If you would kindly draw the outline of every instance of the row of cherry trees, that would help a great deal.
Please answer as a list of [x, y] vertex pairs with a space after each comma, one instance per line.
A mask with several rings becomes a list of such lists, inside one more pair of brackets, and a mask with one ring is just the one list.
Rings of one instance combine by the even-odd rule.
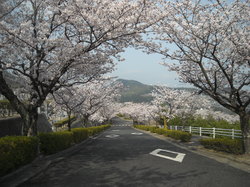
[[[54, 101], [52, 104], [55, 112], [55, 116], [58, 116], [62, 111], [66, 113], [69, 119], [72, 115], [76, 115], [82, 122], [82, 126], [86, 126], [88, 124], [89, 120], [94, 121], [101, 122], [110, 120], [113, 116], [115, 112], [114, 110], [113, 103], [115, 103], [119, 96], [120, 90], [123, 86], [118, 82], [107, 79], [105, 80], [89, 82], [85, 84], [76, 86], [72, 86], [71, 88], [62, 88], [54, 93]], [[68, 123], [68, 130], [72, 129], [71, 128], [71, 119]]]
[[[154, 25], [152, 31], [156, 34], [146, 42], [146, 47], [150, 52], [163, 54], [167, 60], [171, 59], [175, 61], [163, 63], [171, 70], [177, 72], [182, 82], [191, 84], [226, 108], [237, 114], [240, 119], [241, 127], [246, 152], [250, 153], [250, 72], [250, 32], [250, 0], [235, 0], [231, 1], [217, 0], [199, 1], [201, 0], [177, 0], [175, 1], [162, 1], [162, 8], [168, 12], [167, 16]], [[151, 42], [155, 44], [151, 46], [147, 44]], [[173, 46], [170, 50], [168, 45]]]
[[226, 113], [213, 110], [212, 105], [213, 100], [211, 100], [208, 96], [199, 94], [195, 92], [169, 88], [165, 86], [156, 86], [152, 93], [153, 99], [151, 103], [134, 103], [130, 102], [122, 104], [118, 104], [120, 109], [116, 112], [122, 114], [132, 119], [136, 122], [141, 123], [145, 123], [156, 122], [160, 120], [165, 118], [167, 121], [177, 116], [184, 118], [188, 116], [197, 116], [205, 118], [209, 116], [213, 116], [216, 120], [226, 120], [230, 122], [234, 122], [240, 119], [235, 115], [226, 114]]
[[[158, 0], [53, 0], [1, 0], [0, 25], [0, 91], [11, 103], [14, 109], [20, 114], [24, 121], [23, 135], [36, 135], [37, 108], [41, 106], [47, 97], [63, 87], [67, 88], [77, 84], [83, 84], [99, 78], [104, 74], [113, 70], [114, 65], [113, 58], [120, 59], [119, 54], [127, 47], [132, 46], [145, 49], [148, 53], [159, 53], [168, 59], [175, 60], [164, 64], [171, 70], [177, 72], [183, 82], [190, 83], [228, 109], [239, 115], [246, 153], [250, 151], [250, 94], [249, 90], [250, 78], [250, 66], [249, 23], [250, 11], [249, 0], [235, 0], [231, 1], [213, 0], [204, 1], [196, 0], [178, 0], [174, 1]], [[8, 71], [18, 76], [24, 83], [24, 90], [29, 96], [28, 100], [23, 101], [6, 82], [2, 71]]]
[[[37, 135], [37, 126], [36, 124], [38, 115], [37, 110], [43, 103], [49, 95], [62, 88], [70, 87], [77, 84], [83, 84], [99, 78], [103, 75], [113, 70], [114, 63], [113, 58], [120, 59], [119, 54], [126, 47], [135, 45], [136, 42], [142, 41], [142, 33], [153, 24], [157, 22], [164, 15], [158, 14], [156, 1], [126, 0], [120, 1], [98, 0], [1, 0], [0, 29], [0, 91], [11, 103], [13, 107], [21, 116], [24, 121], [23, 131], [23, 135]], [[24, 83], [25, 87], [24, 89], [29, 96], [27, 100], [23, 101], [14, 92], [10, 85], [7, 84], [3, 75], [3, 71], [7, 71], [19, 77]]]

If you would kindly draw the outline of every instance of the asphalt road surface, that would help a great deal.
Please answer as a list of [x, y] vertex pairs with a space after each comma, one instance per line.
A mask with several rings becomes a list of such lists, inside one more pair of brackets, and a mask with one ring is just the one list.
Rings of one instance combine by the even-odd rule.
[[98, 186], [103, 187], [120, 187], [124, 186], [135, 187], [139, 186], [146, 187], [170, 187], [174, 186], [183, 187], [250, 187], [250, 174], [210, 159], [182, 149], [164, 141], [151, 136], [147, 134], [143, 134], [129, 126], [129, 123], [116, 119], [114, 125], [88, 144], [83, 145], [81, 150], [75, 154], [65, 158], [51, 166], [45, 171], [20, 186], [52, 186], [75, 187], [79, 186], [86, 187]]

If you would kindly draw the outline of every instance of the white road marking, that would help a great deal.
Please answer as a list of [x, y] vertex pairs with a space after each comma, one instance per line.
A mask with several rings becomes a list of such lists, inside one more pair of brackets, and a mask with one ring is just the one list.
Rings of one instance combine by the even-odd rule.
[[113, 134], [111, 134], [109, 135], [104, 136], [110, 138], [115, 138], [119, 136], [120, 135]]
[[135, 132], [130, 134], [137, 135], [142, 135], [144, 133]]
[[[156, 156], [167, 159], [174, 161], [179, 162], [181, 163], [183, 160], [186, 154], [182, 153], [175, 152], [167, 150], [161, 149], [157, 149], [153, 151], [149, 154]], [[176, 154], [176, 157], [173, 158], [173, 157], [166, 156], [158, 153], [160, 152], [166, 152], [174, 154]]]
[[121, 131], [119, 130], [111, 130], [114, 131]]

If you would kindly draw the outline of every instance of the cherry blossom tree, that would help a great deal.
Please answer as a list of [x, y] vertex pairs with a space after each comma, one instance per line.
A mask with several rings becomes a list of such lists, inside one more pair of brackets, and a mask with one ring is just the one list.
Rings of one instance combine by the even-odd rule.
[[112, 98], [112, 100], [105, 102], [98, 112], [98, 117], [95, 117], [95, 119], [104, 119], [100, 122], [104, 122], [104, 121], [110, 124], [111, 123], [111, 119], [116, 116], [116, 113], [118, 109], [119, 109], [118, 104], [115, 99], [114, 101]]
[[239, 116], [235, 114], [236, 115], [231, 114], [228, 114], [224, 112], [211, 110], [207, 109], [200, 109], [202, 110], [197, 110], [194, 115], [194, 116], [198, 116], [204, 118], [208, 118], [206, 117], [212, 116], [214, 119], [219, 120], [223, 120], [227, 121], [231, 123], [234, 123], [239, 121]]
[[120, 106], [119, 110], [117, 110], [117, 114], [122, 114], [127, 117], [131, 118], [135, 124], [142, 123], [147, 123], [152, 119], [152, 105], [148, 103], [139, 103], [127, 102], [125, 103], [121, 103]]
[[[115, 101], [119, 95], [122, 86], [123, 85], [115, 81], [109, 80], [100, 80], [98, 81], [93, 81], [81, 86], [81, 90], [82, 90], [80, 94], [85, 98], [84, 102], [77, 108], [73, 111], [77, 114], [82, 118], [83, 126], [87, 125], [91, 116], [95, 115], [95, 117], [98, 111], [100, 115], [100, 112], [104, 113], [104, 111], [107, 107], [111, 106], [111, 103], [115, 102]], [[104, 119], [104, 116], [103, 116], [98, 115], [103, 119]]]
[[73, 86], [69, 88], [68, 87], [60, 89], [53, 94], [56, 104], [59, 105], [59, 106], [61, 110], [66, 112], [67, 113], [68, 121], [68, 129], [70, 132], [71, 128], [71, 122], [72, 124], [71, 118], [74, 113], [74, 111], [79, 110], [79, 109], [86, 99], [86, 98], [82, 93], [83, 90], [81, 89], [82, 87]]
[[[30, 0], [16, 1], [17, 9], [13, 7], [11, 2], [16, 2], [9, 0], [2, 0], [1, 7], [8, 11], [1, 13], [0, 24], [0, 93], [8, 99], [13, 107], [20, 115], [24, 121], [23, 130], [23, 135], [36, 135], [37, 131], [36, 123], [37, 119], [37, 108], [41, 106], [49, 94], [51, 94], [62, 87], [72, 86], [77, 83], [85, 83], [97, 78], [113, 69], [113, 57], [120, 59], [118, 54], [125, 48], [132, 45], [136, 42], [141, 41], [141, 33], [144, 33], [146, 29], [159, 20], [162, 16], [157, 9], [157, 2], [153, 1], [137, 0], [133, 1], [127, 0], [53, 0]], [[3, 76], [4, 70], [17, 75], [23, 83], [24, 82], [26, 92], [30, 97], [26, 100], [21, 100], [6, 82]]]
[[152, 93], [153, 98], [152, 104], [156, 106], [158, 110], [155, 110], [155, 113], [160, 117], [166, 118], [166, 120], [168, 120], [176, 116], [183, 116], [190, 115], [194, 114], [196, 110], [203, 109], [209, 109], [210, 107], [209, 100], [204, 96], [196, 94], [198, 93], [177, 89], [169, 88], [165, 86], [155, 86], [155, 87]]
[[[154, 43], [153, 47], [149, 47], [152, 52], [157, 52], [162, 54], [167, 58], [175, 60], [164, 64], [170, 69], [177, 72], [183, 82], [190, 83], [215, 100], [223, 106], [239, 115], [244, 142], [245, 151], [250, 154], [250, 93], [249, 89], [250, 79], [250, 47], [249, 43], [250, 17], [250, 11], [249, 0], [236, 0], [230, 1], [210, 0], [206, 1], [180, 0], [172, 2], [166, 0], [162, 6], [169, 12], [168, 16], [154, 27], [154, 31], [157, 35], [155, 39], [159, 41], [158, 45]], [[165, 44], [171, 44], [171, 50], [167, 49]]]
[[16, 9], [26, 0], [0, 0], [0, 20], [2, 19], [10, 14], [12, 14], [10, 13], [16, 10], [14, 9]]

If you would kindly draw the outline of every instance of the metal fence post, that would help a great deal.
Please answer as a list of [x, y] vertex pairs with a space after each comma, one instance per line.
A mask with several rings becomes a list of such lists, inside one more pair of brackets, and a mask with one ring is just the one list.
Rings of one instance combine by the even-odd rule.
[[202, 127], [199, 127], [199, 135], [202, 136]]
[[215, 127], [213, 127], [213, 137], [215, 140]]
[[192, 128], [193, 127], [189, 126], [189, 133], [192, 133]]
[[175, 126], [175, 130], [178, 130], [178, 128], [179, 127]]
[[234, 139], [234, 129], [232, 129], [232, 139]]

